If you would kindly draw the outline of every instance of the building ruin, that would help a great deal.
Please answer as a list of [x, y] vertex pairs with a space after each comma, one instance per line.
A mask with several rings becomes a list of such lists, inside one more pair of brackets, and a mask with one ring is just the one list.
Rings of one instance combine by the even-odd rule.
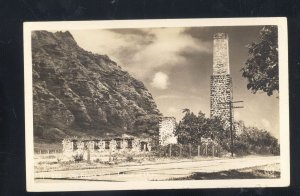
[[225, 127], [229, 126], [231, 114], [230, 106], [232, 101], [232, 79], [230, 75], [229, 60], [229, 50], [228, 43], [229, 41], [227, 33], [216, 33], [213, 37], [213, 75], [211, 76], [210, 89], [210, 118], [217, 117], [221, 117], [225, 122]]
[[176, 125], [176, 121], [175, 117], [163, 117], [160, 122], [159, 125], [159, 144], [163, 146], [170, 144], [176, 144], [177, 142], [177, 138], [175, 135]]
[[127, 156], [133, 156], [144, 155], [151, 152], [152, 142], [151, 138], [141, 138], [132, 136], [125, 134], [121, 135], [123, 136], [117, 137], [91, 138], [67, 138], [62, 141], [63, 147], [63, 154], [66, 159], [73, 159], [77, 155], [82, 155], [84, 160], [95, 160], [97, 159], [101, 161], [108, 161], [112, 159], [112, 157], [118, 156], [119, 159], [124, 158]]

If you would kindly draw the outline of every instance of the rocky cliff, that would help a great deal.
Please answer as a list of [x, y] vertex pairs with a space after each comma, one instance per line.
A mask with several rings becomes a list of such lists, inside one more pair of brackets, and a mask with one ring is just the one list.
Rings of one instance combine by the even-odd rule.
[[85, 135], [98, 136], [102, 136], [108, 133], [118, 135], [124, 133], [136, 135], [144, 134], [155, 135], [158, 131], [158, 122], [161, 115], [151, 95], [142, 82], [135, 79], [107, 56], [92, 53], [84, 50], [78, 46], [72, 35], [68, 32], [60, 32], [52, 33], [44, 31], [34, 31], [32, 35], [33, 99], [34, 127], [35, 140], [58, 140], [69, 135], [81, 136]]

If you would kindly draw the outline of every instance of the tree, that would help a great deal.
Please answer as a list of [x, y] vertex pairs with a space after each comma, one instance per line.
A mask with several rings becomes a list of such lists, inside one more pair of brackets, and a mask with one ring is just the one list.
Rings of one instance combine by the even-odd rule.
[[267, 130], [256, 128], [258, 127], [250, 127], [244, 126], [242, 131], [241, 134], [236, 137], [235, 144], [235, 153], [240, 155], [244, 155], [252, 153], [257, 154], [268, 154], [279, 155], [280, 153], [279, 145], [278, 141], [279, 140], [274, 137]]
[[185, 115], [179, 123], [175, 133], [178, 137], [178, 142], [182, 144], [188, 144], [199, 145], [201, 141], [201, 137], [210, 137], [213, 139], [217, 138], [216, 139], [220, 141], [222, 140], [220, 139], [226, 137], [224, 134], [222, 121], [220, 119], [216, 118], [210, 119], [211, 118], [206, 118], [204, 113], [200, 111], [197, 116], [194, 113], [187, 109], [184, 110]]
[[224, 127], [225, 121], [223, 120], [219, 117], [213, 117], [215, 118], [208, 119], [209, 131], [208, 132], [213, 136], [212, 140], [213, 139], [224, 149], [228, 151], [230, 151], [230, 141], [231, 143], [230, 137], [231, 137], [229, 128], [225, 129]]
[[189, 114], [190, 113], [190, 109], [186, 108], [182, 110], [182, 114], [183, 113]]
[[195, 131], [195, 127], [197, 122], [197, 117], [194, 113], [189, 111], [188, 109], [184, 109], [183, 112], [185, 115], [179, 123], [175, 133], [178, 137], [178, 139], [179, 143], [184, 144], [194, 143], [195, 142], [193, 136], [192, 136]]
[[269, 97], [274, 92], [279, 92], [279, 85], [278, 62], [278, 31], [277, 26], [264, 26], [260, 31], [259, 42], [253, 42], [245, 47], [249, 48], [248, 49], [248, 58], [241, 70], [242, 72], [242, 76], [248, 79], [247, 88], [251, 90], [254, 94], [255, 92], [260, 91], [266, 92]]

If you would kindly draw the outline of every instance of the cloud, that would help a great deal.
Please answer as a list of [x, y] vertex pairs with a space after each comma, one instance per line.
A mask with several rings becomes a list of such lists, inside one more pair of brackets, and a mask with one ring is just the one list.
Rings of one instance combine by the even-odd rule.
[[147, 29], [124, 29], [102, 30], [87, 30], [83, 31], [75, 30], [71, 32], [78, 44], [85, 49], [96, 53], [109, 55], [108, 56], [113, 60], [122, 66], [134, 76], [140, 79], [149, 79], [149, 76], [156, 72], [158, 70], [162, 70], [162, 68], [180, 66], [188, 66], [188, 61], [187, 57], [181, 54], [185, 52], [194, 52], [200, 55], [202, 53], [211, 53], [210, 43], [192, 37], [191, 35], [184, 33], [185, 28], [149, 28]]
[[151, 87], [152, 86], [159, 89], [167, 89], [169, 84], [169, 79], [168, 75], [164, 74], [166, 73], [161, 72], [157, 72], [157, 74], [156, 72], [151, 83]]
[[[155, 34], [152, 33], [142, 29], [110, 29], [106, 31], [109, 31], [117, 34], [115, 35], [120, 37], [119, 38], [123, 39], [129, 42], [131, 41], [136, 42], [138, 42], [138, 44], [145, 45], [151, 44], [156, 38]], [[120, 35], [117, 35], [118, 34]]]

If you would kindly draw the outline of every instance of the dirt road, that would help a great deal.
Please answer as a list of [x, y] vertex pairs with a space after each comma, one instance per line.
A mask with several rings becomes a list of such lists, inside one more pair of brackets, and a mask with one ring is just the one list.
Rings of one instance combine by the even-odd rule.
[[205, 160], [200, 160], [194, 159], [190, 161], [179, 161], [168, 163], [142, 164], [138, 165], [120, 166], [112, 166], [103, 168], [93, 169], [75, 170], [63, 171], [41, 172], [35, 174], [35, 178], [39, 181], [66, 180], [77, 180], [100, 181], [126, 181], [165, 180], [175, 178], [187, 177], [196, 172], [203, 172], [208, 173], [231, 170], [234, 169], [240, 169], [258, 166], [275, 164], [280, 162], [279, 156], [270, 156], [266, 157], [246, 157], [242, 158]]

